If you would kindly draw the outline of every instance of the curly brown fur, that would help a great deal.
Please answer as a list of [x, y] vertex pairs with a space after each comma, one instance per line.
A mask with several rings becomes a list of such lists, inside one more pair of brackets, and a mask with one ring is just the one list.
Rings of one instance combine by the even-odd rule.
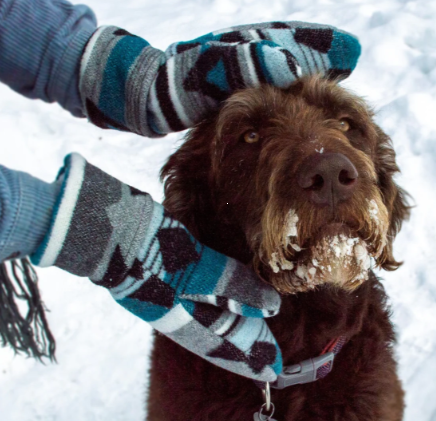
[[[281, 391], [273, 390], [272, 399], [276, 406], [275, 418], [281, 421], [401, 421], [403, 409], [403, 393], [396, 372], [396, 365], [393, 355], [394, 334], [383, 288], [372, 272], [356, 278], [355, 257], [340, 262], [329, 271], [316, 266], [313, 280], [290, 267], [307, 267], [315, 259], [332, 258], [330, 243], [332, 238], [354, 238], [365, 246], [377, 265], [387, 270], [395, 270], [400, 264], [392, 256], [392, 242], [409, 212], [404, 193], [391, 178], [398, 170], [390, 140], [372, 120], [373, 114], [364, 101], [330, 81], [313, 77], [299, 80], [286, 92], [267, 86], [242, 91], [233, 95], [216, 115], [212, 115], [189, 132], [185, 143], [169, 159], [161, 173], [166, 180], [164, 206], [202, 242], [219, 251], [247, 263], [251, 262], [262, 277], [284, 295], [280, 314], [267, 321], [282, 350], [285, 366], [319, 355], [330, 340], [344, 335], [349, 340], [336, 359], [334, 369], [326, 378], [310, 384], [294, 386]], [[148, 409], [150, 421], [250, 421], [262, 402], [260, 391], [252, 381], [217, 368], [157, 333], [152, 362]], [[350, 198], [321, 206], [314, 205], [298, 181], [299, 172], [314, 153], [341, 153], [354, 164], [359, 175]], [[289, 215], [298, 215], [295, 235], [289, 235]], [[258, 135], [258, 142], [246, 143], [246, 134], [255, 131]], [[346, 120], [350, 130], [341, 130], [339, 120]]]

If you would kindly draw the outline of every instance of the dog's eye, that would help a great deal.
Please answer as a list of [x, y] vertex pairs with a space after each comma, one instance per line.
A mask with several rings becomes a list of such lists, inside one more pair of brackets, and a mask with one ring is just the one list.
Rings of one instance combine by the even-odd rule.
[[260, 139], [260, 134], [254, 131], [248, 131], [244, 133], [243, 138], [246, 143], [255, 143], [259, 141]]
[[344, 131], [342, 132], [347, 132], [351, 129], [354, 129], [355, 127], [353, 121], [348, 118], [341, 118], [339, 121], [339, 130]]
[[339, 120], [339, 129], [344, 132], [347, 132], [351, 127], [350, 121], [347, 119], [343, 119]]

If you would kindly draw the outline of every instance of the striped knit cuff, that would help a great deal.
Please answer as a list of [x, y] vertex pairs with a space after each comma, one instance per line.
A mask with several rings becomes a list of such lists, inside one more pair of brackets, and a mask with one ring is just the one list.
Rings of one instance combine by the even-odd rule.
[[64, 166], [58, 175], [58, 179], [63, 179], [58, 198], [53, 210], [50, 227], [40, 245], [36, 251], [31, 257], [32, 263], [42, 267], [46, 267], [54, 265], [65, 241], [74, 212], [84, 178], [84, 171], [86, 163], [85, 159], [77, 154], [72, 154], [65, 157]]
[[79, 88], [81, 95], [85, 112], [90, 121], [98, 127], [129, 131], [150, 137], [161, 137], [162, 135], [153, 130], [148, 115], [149, 111], [147, 105], [150, 88], [156, 77], [159, 67], [165, 62], [165, 56], [163, 52], [150, 46], [148, 42], [121, 29], [113, 26], [103, 26], [96, 31], [89, 41], [82, 57]]
[[57, 101], [61, 105], [72, 113], [75, 117], [85, 117], [79, 91], [79, 84], [80, 66], [81, 58], [87, 42], [95, 31], [96, 27], [95, 22], [88, 21], [82, 24], [81, 31], [77, 33], [66, 48], [53, 77], [51, 79], [48, 88], [50, 98]]
[[[113, 288], [118, 280], [112, 279], [113, 273], [108, 274], [108, 268], [122, 251], [126, 268], [133, 264], [149, 224], [153, 201], [149, 195], [125, 184], [90, 164], [81, 156], [75, 153], [66, 157], [65, 164], [59, 176], [62, 180], [61, 192], [54, 209], [50, 228], [42, 243], [32, 258], [32, 262], [43, 267], [54, 265], [75, 275], [87, 277], [107, 288]], [[125, 275], [122, 264], [115, 272], [120, 279]]]

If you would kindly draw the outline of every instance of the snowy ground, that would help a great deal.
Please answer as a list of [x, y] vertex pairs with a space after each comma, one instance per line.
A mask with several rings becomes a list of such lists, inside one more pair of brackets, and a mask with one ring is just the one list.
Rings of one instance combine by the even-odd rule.
[[[406, 421], [436, 421], [436, 279], [436, 194], [434, 189], [436, 178], [436, 1], [376, 0], [219, 0], [87, 0], [103, 24], [116, 24], [144, 37], [153, 45], [163, 49], [175, 40], [187, 40], [212, 30], [238, 24], [275, 20], [300, 20], [332, 24], [359, 35], [364, 51], [357, 69], [345, 85], [363, 96], [378, 109], [378, 122], [393, 138], [402, 174], [397, 180], [413, 197], [416, 205], [410, 222], [405, 225], [395, 244], [396, 257], [406, 262], [397, 272], [383, 274], [392, 302], [394, 319], [399, 336], [397, 351], [401, 375], [407, 394]], [[45, 365], [13, 355], [9, 350], [0, 349], [0, 417], [2, 421], [62, 421], [81, 420], [139, 421], [144, 419], [146, 387], [147, 357], [150, 346], [150, 328], [114, 304], [105, 290], [95, 287], [87, 279], [75, 278], [57, 269], [39, 270], [43, 298], [50, 309], [49, 320], [58, 344], [58, 365]], [[4, 86], [0, 86], [1, 163], [13, 168], [25, 170], [48, 181], [53, 180], [64, 156], [73, 150], [83, 154], [89, 161], [122, 180], [151, 193], [156, 200], [162, 200], [162, 189], [157, 177], [159, 169], [182, 136], [172, 135], [160, 140], [148, 140], [129, 134], [98, 130], [83, 120], [75, 119], [55, 105], [23, 99]]]

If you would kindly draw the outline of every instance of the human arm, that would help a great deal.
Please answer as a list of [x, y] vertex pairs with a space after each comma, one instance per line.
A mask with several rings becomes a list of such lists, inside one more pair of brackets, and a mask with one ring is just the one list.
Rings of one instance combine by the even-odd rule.
[[[188, 231], [147, 194], [125, 184], [86, 162], [80, 155], [73, 154], [67, 157], [56, 183], [48, 184], [26, 174], [2, 168], [0, 174], [5, 173], [9, 182], [16, 186], [11, 203], [4, 202], [0, 189], [0, 215], [6, 209], [8, 214], [18, 215], [14, 218], [5, 218], [16, 228], [9, 231], [0, 258], [32, 254], [32, 262], [41, 266], [57, 266], [76, 275], [89, 277], [93, 282], [108, 289], [114, 299], [125, 308], [179, 344], [216, 365], [250, 378], [273, 381], [282, 368], [281, 353], [263, 318], [277, 314], [281, 299], [273, 289], [260, 281], [252, 271], [245, 266], [198, 243]], [[10, 205], [22, 203], [25, 194], [28, 212], [19, 212]], [[37, 239], [31, 247], [23, 231]], [[49, 199], [40, 201], [44, 195]]]
[[[90, 120], [101, 127], [123, 129], [149, 136], [159, 136], [171, 131], [181, 130], [202, 118], [203, 113], [219, 106], [220, 102], [237, 89], [257, 83], [270, 83], [282, 87], [287, 87], [299, 76], [321, 70], [327, 75], [342, 73], [344, 75], [351, 71], [358, 57], [358, 43], [353, 37], [334, 30], [330, 27], [305, 24], [301, 27], [289, 26], [276, 28], [264, 24], [247, 27], [242, 31], [236, 28], [231, 31], [226, 31], [208, 35], [192, 42], [175, 44], [164, 53], [149, 46], [147, 42], [118, 28], [101, 28], [87, 45], [82, 67], [83, 71], [81, 82], [82, 106]], [[229, 296], [222, 296], [218, 301], [215, 289], [211, 294], [190, 294], [196, 297], [179, 297], [184, 304], [177, 302], [174, 308], [182, 309], [184, 319], [189, 327], [190, 334], [172, 338], [182, 344], [184, 340], [188, 349], [192, 345], [192, 335], [199, 338], [199, 332], [205, 332], [206, 344], [210, 344], [218, 338], [226, 353], [230, 347], [235, 359], [231, 364], [223, 356], [220, 345], [213, 349], [202, 347], [192, 351], [229, 369], [233, 366], [233, 370], [255, 378], [272, 379], [281, 365], [278, 348], [269, 332], [260, 343], [275, 352], [264, 367], [267, 371], [262, 374], [250, 372], [250, 363], [255, 362], [252, 351], [256, 341], [251, 343], [243, 352], [231, 341], [223, 342], [204, 323], [208, 324], [209, 316], [218, 323], [226, 323], [234, 316], [233, 312], [220, 313], [216, 321], [210, 306], [199, 306], [195, 303], [201, 300], [216, 300], [216, 304], [222, 304], [222, 297], [227, 304], [238, 300], [252, 302], [252, 298], [248, 292], [257, 290], [248, 286], [244, 294], [235, 300], [235, 291], [229, 291]], [[49, 101], [56, 100], [69, 109], [70, 94], [77, 98], [76, 84], [80, 77], [56, 80], [57, 73], [48, 71], [48, 78], [34, 77], [33, 73], [20, 72], [10, 80], [3, 80], [12, 85], [19, 80], [27, 87], [22, 93]], [[175, 125], [169, 122], [172, 114], [180, 120], [181, 113], [176, 109], [160, 118], [159, 111], [164, 103], [158, 98], [157, 107], [153, 102], [153, 95], [148, 94], [154, 90], [156, 97], [171, 90], [172, 84], [176, 79], [182, 95], [175, 94], [164, 106], [170, 108], [179, 101], [184, 109], [192, 104], [196, 105], [191, 109], [200, 112], [192, 116], [187, 115], [187, 120]], [[239, 311], [245, 316], [261, 316], [273, 314], [278, 306], [277, 299], [273, 306], [269, 300], [264, 304], [240, 306]], [[243, 341], [245, 332], [269, 331], [261, 319], [249, 318], [238, 319], [239, 335], [234, 338]], [[155, 305], [141, 304], [141, 300], [121, 301], [127, 297], [122, 297], [119, 301], [132, 312], [140, 314], [145, 311], [144, 319], [155, 323], [157, 319], [149, 318], [149, 314], [157, 309]], [[251, 59], [285, 66], [261, 67], [253, 74], [253, 68], [241, 66], [239, 54], [244, 55], [247, 48]], [[72, 273], [81, 274], [81, 264], [96, 256], [91, 253], [78, 253], [62, 249], [67, 255], [75, 257], [77, 266], [71, 269]], [[45, 89], [39, 90], [35, 88], [38, 80], [42, 80], [48, 90], [54, 84], [63, 83], [63, 92], [66, 98], [63, 104], [62, 95], [47, 95]], [[311, 57], [315, 46], [323, 51], [305, 65], [294, 59], [298, 56], [297, 51], [307, 51]], [[234, 271], [248, 283], [257, 282], [254, 275], [233, 261]], [[119, 38], [116, 43], [117, 48], [111, 49], [102, 66], [96, 58], [105, 47], [114, 40], [114, 36]], [[108, 81], [115, 83], [108, 89], [95, 91], [93, 87], [106, 85], [105, 74], [124, 75], [123, 77], [113, 77]], [[55, 220], [74, 220], [73, 216], [63, 210], [56, 214]], [[172, 78], [176, 74], [171, 72], [178, 59], [182, 59], [180, 78]], [[223, 270], [222, 261], [231, 262], [223, 256], [215, 254], [214, 262]], [[128, 104], [129, 90], [124, 91], [124, 86], [134, 87], [137, 94]], [[156, 211], [155, 216], [164, 220], [163, 211], [155, 204], [149, 207]], [[128, 62], [122, 59], [132, 46], [132, 41], [136, 48]], [[240, 76], [235, 78], [232, 72], [233, 66], [240, 66]], [[218, 88], [202, 90], [202, 85], [205, 81]], [[269, 31], [275, 31], [276, 38], [263, 39]], [[261, 40], [246, 40], [247, 33], [256, 36]], [[244, 31], [243, 39], [235, 43], [232, 37], [241, 35]], [[198, 320], [194, 316], [197, 308], [206, 311], [207, 321], [202, 311], [196, 313]], [[79, 66], [71, 62], [69, 66], [78, 72]], [[219, 58], [226, 57], [221, 68]], [[318, 35], [322, 39], [321, 46], [317, 44]], [[267, 309], [267, 314], [259, 313], [260, 309]], [[181, 315], [177, 315], [170, 320], [179, 320]], [[17, 63], [5, 61], [11, 67]], [[171, 308], [165, 314], [174, 315]], [[173, 255], [177, 260], [177, 247]], [[15, 54], [10, 54], [8, 59], [13, 58]], [[40, 23], [44, 26], [46, 23], [43, 19]], [[21, 87], [13, 86], [19, 92]], [[202, 54], [209, 51], [214, 54]], [[354, 47], [347, 50], [348, 45]], [[56, 69], [49, 66], [50, 71]], [[76, 54], [76, 59], [82, 55]], [[105, 195], [110, 198], [110, 192]], [[210, 257], [210, 252], [204, 254]], [[304, 53], [300, 60], [304, 60]], [[127, 82], [125, 75], [129, 75]], [[102, 106], [108, 104], [107, 109]]]
[[165, 52], [152, 47], [145, 40], [117, 27], [102, 27], [97, 30], [96, 19], [90, 8], [83, 5], [73, 5], [65, 0], [0, 0], [0, 80], [18, 92], [30, 98], [38, 98], [48, 102], [56, 101], [76, 116], [86, 115], [92, 123], [105, 128], [115, 128], [153, 137], [190, 127], [215, 108], [235, 90], [267, 83], [286, 89], [297, 77], [320, 72], [327, 77], [346, 77], [354, 68], [360, 54], [360, 44], [354, 36], [331, 26], [300, 22], [275, 22], [238, 26], [213, 32], [190, 41], [173, 43]]
[[218, 109], [224, 100], [237, 90], [267, 84], [286, 89], [300, 77], [316, 74], [339, 81], [347, 77], [355, 67], [361, 51], [359, 42], [355, 36], [332, 26], [291, 21], [243, 25], [212, 32], [190, 41], [174, 43], [164, 52], [152, 47], [147, 41], [120, 28], [112, 26], [100, 27], [93, 35], [87, 45], [82, 58], [80, 83], [79, 87], [85, 113], [91, 122], [100, 127], [130, 131], [147, 137], [157, 137], [194, 126], [212, 111]]

